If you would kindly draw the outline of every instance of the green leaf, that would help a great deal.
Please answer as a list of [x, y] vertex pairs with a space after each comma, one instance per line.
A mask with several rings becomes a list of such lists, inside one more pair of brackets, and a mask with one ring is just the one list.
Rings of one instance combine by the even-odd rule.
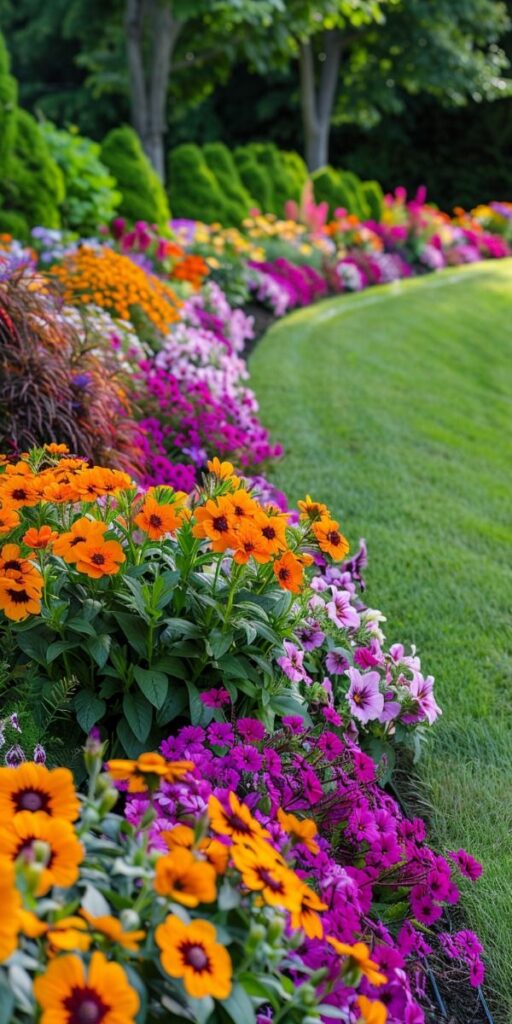
[[164, 673], [150, 669], [145, 669], [137, 665], [134, 669], [134, 676], [140, 689], [149, 702], [156, 708], [159, 709], [163, 706], [167, 696], [169, 687], [169, 682], [167, 677]]
[[271, 709], [278, 715], [296, 715], [302, 717], [307, 727], [312, 724], [304, 704], [294, 697], [278, 695], [272, 698], [270, 702]]
[[[212, 998], [208, 996], [199, 999], [195, 999], [189, 996], [187, 999], [187, 1004], [192, 1011], [194, 1024], [207, 1024], [214, 1009], [214, 1002]], [[239, 1018], [238, 1024], [246, 1024], [245, 1019]], [[247, 1024], [253, 1024], [250, 1018], [247, 1022]]]
[[244, 987], [240, 984], [235, 984], [228, 999], [222, 1001], [222, 1006], [224, 1010], [235, 1024], [256, 1024], [256, 1019], [253, 1004]]
[[10, 1024], [12, 1011], [14, 1006], [14, 996], [9, 987], [2, 982], [0, 985], [0, 1024]]
[[180, 714], [184, 710], [187, 705], [187, 693], [183, 687], [176, 688], [172, 686], [164, 703], [158, 712], [156, 719], [158, 726], [162, 727], [166, 725]]
[[78, 722], [84, 732], [88, 733], [93, 726], [104, 716], [106, 709], [106, 703], [88, 690], [81, 690], [75, 696], [73, 702], [73, 706], [75, 710]]
[[218, 667], [223, 674], [243, 679], [247, 679], [247, 670], [244, 659], [242, 657], [235, 654], [226, 654], [218, 660]]
[[122, 718], [117, 725], [117, 736], [126, 755], [131, 758], [136, 758], [145, 750], [145, 742], [138, 739], [134, 734], [125, 718]]
[[46, 652], [46, 660], [47, 664], [51, 664], [55, 660], [63, 653], [77, 647], [80, 643], [77, 641], [68, 641], [58, 640], [49, 645]]
[[137, 615], [125, 612], [116, 612], [112, 614], [118, 623], [132, 648], [143, 658], [147, 652], [147, 624]]
[[166, 627], [164, 631], [163, 638], [167, 641], [181, 637], [196, 638], [201, 636], [201, 628], [194, 623], [182, 618], [175, 617], [173, 618], [168, 618], [164, 621]]
[[164, 655], [153, 662], [153, 668], [173, 678], [184, 680], [189, 676], [190, 672], [186, 665], [178, 658], [174, 657], [171, 655]]
[[73, 618], [67, 620], [65, 623], [66, 630], [83, 634], [93, 637], [97, 634], [93, 626], [89, 622], [82, 618]]
[[209, 713], [209, 709], [205, 707], [200, 699], [198, 688], [192, 683], [186, 680], [186, 684], [189, 694], [189, 700], [190, 716], [192, 725], [202, 725], [207, 724], [210, 719]]
[[214, 628], [210, 633], [206, 645], [207, 653], [217, 661], [229, 650], [233, 642], [233, 634], [231, 629], [224, 633]]
[[27, 656], [41, 665], [46, 666], [47, 662], [47, 650], [52, 641], [55, 634], [47, 629], [37, 627], [29, 631], [17, 631], [16, 636], [16, 644]]
[[92, 637], [86, 642], [84, 646], [87, 651], [92, 657], [98, 667], [103, 668], [108, 659], [111, 646], [111, 636], [107, 634], [104, 634]]
[[152, 709], [150, 704], [146, 698], [140, 692], [126, 693], [123, 699], [123, 711], [131, 730], [139, 741], [143, 743], [147, 738], [151, 729], [152, 719]]

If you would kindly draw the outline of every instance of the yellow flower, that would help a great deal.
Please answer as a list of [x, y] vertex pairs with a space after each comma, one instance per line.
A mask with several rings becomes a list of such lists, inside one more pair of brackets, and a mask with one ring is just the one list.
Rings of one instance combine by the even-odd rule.
[[208, 996], [222, 1000], [229, 996], [231, 989], [232, 966], [228, 951], [216, 941], [217, 934], [214, 926], [207, 921], [195, 920], [190, 924], [184, 924], [176, 915], [169, 915], [163, 923], [156, 928], [155, 939], [161, 950], [161, 960], [164, 970], [172, 977], [182, 979], [186, 991], [191, 997], [199, 999]]
[[42, 1012], [40, 1024], [76, 1024], [83, 1022], [98, 1024], [133, 1024], [140, 1005], [138, 995], [128, 982], [125, 972], [119, 964], [108, 962], [103, 953], [94, 951], [87, 969], [79, 957], [72, 955], [62, 956], [51, 961], [45, 973], [34, 981], [34, 995]]

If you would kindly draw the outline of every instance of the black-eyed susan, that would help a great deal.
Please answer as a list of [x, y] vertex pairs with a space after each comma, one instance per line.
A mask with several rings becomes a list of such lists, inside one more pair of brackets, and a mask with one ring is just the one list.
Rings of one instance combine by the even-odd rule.
[[35, 576], [25, 577], [23, 582], [0, 576], [0, 608], [8, 618], [14, 621], [22, 621], [32, 614], [39, 614], [41, 607], [41, 586]]
[[15, 874], [13, 862], [8, 857], [0, 856], [0, 905], [1, 909], [0, 918], [0, 964], [8, 959], [17, 947], [17, 937], [21, 923], [21, 898], [15, 886]]
[[9, 533], [19, 525], [20, 520], [19, 513], [11, 506], [4, 503], [0, 509], [0, 535]]
[[144, 792], [154, 784], [161, 780], [172, 783], [183, 777], [186, 773], [195, 767], [192, 761], [167, 761], [161, 754], [149, 752], [140, 755], [137, 760], [119, 759], [112, 759], [107, 764], [107, 768], [113, 780], [128, 783], [128, 793]]
[[97, 941], [98, 937], [105, 939], [132, 952], [137, 952], [140, 944], [144, 939], [146, 934], [144, 930], [125, 930], [118, 919], [110, 915], [94, 916], [82, 907], [79, 912]]
[[88, 541], [95, 540], [101, 540], [107, 529], [107, 525], [100, 521], [83, 516], [76, 520], [69, 531], [62, 533], [53, 545], [53, 553], [71, 564], [77, 561], [80, 546]]
[[323, 903], [310, 887], [304, 884], [299, 893], [300, 901], [300, 905], [298, 910], [292, 911], [290, 920], [293, 928], [298, 929], [302, 929], [308, 938], [322, 938], [324, 931], [320, 912], [324, 911], [329, 908]]
[[90, 539], [79, 545], [76, 552], [76, 570], [93, 579], [97, 579], [117, 574], [126, 558], [121, 544], [115, 540], [105, 540], [101, 537], [97, 539]]
[[256, 840], [270, 837], [269, 832], [253, 816], [247, 806], [242, 803], [234, 792], [229, 792], [228, 807], [223, 806], [216, 796], [210, 795], [208, 806], [211, 827], [216, 833], [236, 839]]
[[290, 837], [294, 843], [299, 843], [305, 846], [312, 854], [316, 855], [319, 851], [319, 846], [315, 838], [317, 834], [317, 827], [314, 821], [310, 819], [299, 819], [295, 815], [284, 812], [280, 807], [277, 813], [279, 823], [281, 827]]
[[3, 503], [9, 504], [11, 508], [16, 509], [24, 507], [31, 507], [37, 504], [40, 500], [38, 490], [31, 476], [22, 474], [5, 475], [0, 482], [0, 497]]
[[283, 555], [273, 563], [273, 570], [279, 584], [282, 588], [293, 593], [298, 593], [301, 588], [303, 580], [303, 567], [300, 560], [290, 551], [285, 551]]
[[312, 524], [312, 529], [320, 549], [331, 556], [332, 560], [342, 560], [347, 554], [349, 550], [349, 545], [347, 540], [340, 532], [339, 525], [336, 521], [329, 518], [323, 518]]
[[23, 541], [26, 546], [35, 549], [46, 549], [52, 542], [58, 538], [59, 534], [48, 525], [44, 525], [39, 528], [29, 528], [23, 536]]
[[161, 856], [157, 861], [154, 885], [155, 889], [159, 895], [163, 895], [190, 908], [197, 907], [199, 903], [212, 903], [216, 898], [216, 872], [213, 866], [207, 861], [198, 859], [190, 850], [183, 847], [176, 847], [169, 854]]
[[232, 967], [231, 960], [226, 949], [217, 940], [216, 928], [209, 922], [197, 919], [187, 925], [174, 915], [169, 915], [155, 931], [155, 940], [161, 951], [161, 961], [164, 969], [171, 977], [181, 978], [188, 994], [194, 998], [203, 998], [207, 996], [222, 1000], [227, 998], [231, 992]]
[[29, 861], [33, 861], [35, 845], [39, 849], [48, 850], [40, 869], [39, 880], [36, 894], [41, 897], [54, 885], [65, 887], [74, 884], [78, 877], [80, 864], [84, 857], [84, 850], [76, 835], [70, 822], [59, 818], [53, 818], [41, 811], [33, 812], [23, 811], [16, 814], [0, 830], [0, 857], [5, 856], [13, 862], [22, 855]]
[[309, 495], [306, 495], [306, 499], [297, 501], [300, 515], [300, 519], [314, 522], [322, 518], [329, 517], [329, 511], [327, 506], [323, 503], [314, 501]]
[[379, 965], [371, 959], [370, 950], [368, 946], [362, 942], [358, 942], [352, 945], [345, 943], [339, 941], [333, 937], [327, 937], [327, 941], [340, 956], [348, 958], [349, 966], [354, 968], [359, 972], [374, 986], [379, 986], [387, 982], [387, 978], [379, 969]]
[[260, 893], [267, 904], [298, 913], [301, 906], [301, 892], [303, 884], [296, 874], [284, 864], [279, 854], [267, 843], [262, 842], [250, 843], [234, 843], [231, 852], [234, 865], [241, 874], [243, 882], [248, 889]]
[[19, 545], [11, 543], [3, 545], [0, 551], [0, 577], [5, 577], [18, 580], [26, 576], [40, 578], [35, 565], [31, 558], [25, 558], [22, 554]]
[[260, 531], [251, 520], [242, 521], [236, 530], [236, 546], [234, 550], [234, 561], [238, 564], [245, 564], [252, 558], [257, 562], [261, 564], [266, 564], [271, 560], [272, 556], [270, 547]]
[[116, 963], [108, 962], [102, 952], [94, 952], [87, 969], [80, 957], [72, 955], [61, 956], [51, 961], [44, 974], [34, 981], [34, 994], [41, 1012], [41, 1024], [132, 1024], [139, 1009], [139, 997], [129, 983], [122, 967]]
[[261, 535], [269, 550], [272, 555], [276, 555], [287, 548], [286, 533], [287, 519], [279, 515], [269, 515], [265, 512], [261, 511], [254, 517], [254, 527]]
[[150, 496], [147, 496], [139, 512], [135, 517], [134, 522], [147, 534], [150, 539], [157, 540], [170, 533], [174, 532], [182, 523], [183, 517], [180, 513], [179, 506], [172, 504], [161, 504]]
[[44, 765], [25, 762], [15, 768], [0, 767], [0, 821], [4, 822], [20, 811], [36, 812], [41, 811], [55, 818], [62, 818], [72, 822], [78, 817], [80, 805], [75, 790], [72, 773], [66, 768], [62, 767], [51, 770]]
[[232, 506], [227, 495], [216, 500], [209, 500], [203, 505], [196, 508], [194, 512], [195, 524], [192, 529], [193, 535], [198, 538], [210, 540], [213, 551], [220, 552], [236, 547], [236, 537], [234, 531], [234, 522], [232, 512]]

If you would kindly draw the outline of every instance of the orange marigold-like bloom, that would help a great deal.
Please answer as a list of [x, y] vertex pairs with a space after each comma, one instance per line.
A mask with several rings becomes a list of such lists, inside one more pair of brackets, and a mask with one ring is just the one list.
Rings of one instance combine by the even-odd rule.
[[366, 1024], [385, 1024], [388, 1019], [388, 1012], [386, 1007], [380, 1000], [371, 1000], [363, 995], [357, 998], [356, 1003], [361, 1016], [361, 1020]]
[[118, 963], [109, 962], [103, 953], [95, 951], [92, 956], [87, 969], [81, 959], [73, 954], [59, 957], [50, 962], [45, 973], [34, 980], [34, 995], [42, 1012], [41, 1024], [108, 1024], [133, 1024], [140, 1005], [138, 995], [128, 982], [125, 972]]
[[18, 512], [13, 508], [5, 503], [0, 510], [0, 535], [11, 532], [13, 530], [19, 525], [20, 519]]
[[45, 450], [50, 454], [68, 454], [70, 450], [68, 446], [65, 444], [50, 443], [44, 445]]
[[210, 795], [208, 805], [211, 827], [217, 833], [237, 839], [245, 839], [252, 840], [268, 838], [270, 834], [253, 816], [247, 806], [240, 801], [234, 792], [230, 792], [228, 799], [230, 807], [226, 810], [216, 796]]
[[257, 513], [261, 511], [261, 507], [258, 503], [245, 489], [241, 488], [231, 495], [227, 495], [225, 499], [226, 503], [226, 507], [230, 510], [231, 521], [236, 529], [244, 523], [252, 521]]
[[96, 933], [113, 943], [121, 945], [124, 948], [133, 952], [137, 952], [141, 941], [144, 939], [146, 934], [144, 930], [138, 930], [128, 931], [124, 930], [119, 920], [111, 915], [94, 916], [81, 907], [80, 914], [87, 924], [92, 933]]
[[317, 522], [313, 522], [312, 529], [321, 550], [329, 554], [335, 560], [341, 560], [345, 557], [349, 550], [349, 545], [347, 539], [339, 532], [339, 525], [336, 521], [329, 518], [322, 518]]
[[387, 982], [387, 977], [380, 972], [378, 964], [371, 959], [369, 946], [362, 942], [358, 942], [353, 945], [343, 943], [332, 937], [327, 936], [327, 941], [340, 956], [349, 958], [351, 962], [367, 979], [372, 985], [379, 986]]
[[1, 909], [0, 920], [0, 964], [10, 957], [17, 948], [17, 937], [21, 924], [21, 898], [15, 886], [15, 872], [13, 862], [5, 856], [0, 856], [0, 905]]
[[[215, 870], [216, 874], [224, 874], [227, 868], [229, 857], [229, 848], [218, 840], [205, 836], [200, 842], [198, 848], [200, 852]], [[171, 851], [177, 848], [184, 848], [191, 849], [194, 844], [195, 836], [193, 829], [186, 825], [178, 824], [173, 829], [161, 832], [160, 837]]]
[[79, 549], [81, 545], [89, 541], [101, 541], [107, 529], [107, 525], [103, 522], [85, 517], [80, 517], [73, 524], [70, 530], [60, 535], [53, 545], [53, 553], [58, 556], [63, 558], [67, 563], [72, 563], [76, 562], [79, 556]]
[[5, 503], [16, 509], [23, 507], [31, 507], [39, 503], [39, 494], [35, 483], [29, 475], [20, 474], [10, 475], [6, 473], [0, 480], [0, 499]]
[[84, 856], [84, 850], [78, 839], [70, 822], [59, 818], [53, 818], [42, 811], [21, 811], [13, 816], [9, 822], [0, 829], [0, 856], [5, 855], [13, 862], [21, 855], [25, 855], [29, 860], [33, 858], [33, 843], [46, 843], [49, 851], [46, 866], [42, 866], [37, 891], [38, 896], [44, 895], [53, 885], [64, 887], [74, 884], [78, 877], [80, 864]]
[[194, 510], [194, 515], [196, 522], [192, 530], [193, 535], [198, 538], [209, 538], [213, 551], [220, 552], [236, 547], [236, 539], [233, 527], [232, 507], [227, 497], [222, 497], [215, 501], [211, 499]]
[[8, 618], [14, 621], [22, 621], [31, 614], [39, 614], [41, 607], [41, 586], [34, 576], [26, 576], [21, 583], [17, 579], [0, 578], [0, 608]]
[[94, 579], [98, 579], [107, 576], [115, 575], [119, 572], [121, 565], [126, 559], [122, 546], [118, 541], [99, 538], [85, 541], [78, 546], [77, 552], [76, 567], [78, 571]]
[[254, 527], [261, 535], [266, 543], [271, 554], [276, 555], [287, 549], [286, 532], [286, 517], [282, 517], [278, 515], [269, 515], [265, 512], [261, 511], [255, 516], [254, 523]]
[[230, 480], [234, 479], [239, 480], [236, 476], [233, 464], [228, 461], [220, 461], [218, 457], [215, 457], [207, 462], [207, 467], [210, 472], [221, 480]]
[[308, 938], [322, 938], [324, 933], [322, 921], [319, 913], [328, 909], [326, 904], [322, 903], [318, 896], [305, 884], [300, 890], [300, 905], [298, 910], [292, 911], [290, 921], [293, 928], [303, 930]]
[[217, 934], [215, 928], [209, 921], [195, 920], [187, 925], [174, 915], [168, 915], [164, 922], [155, 929], [155, 940], [161, 951], [161, 960], [164, 970], [172, 977], [182, 979], [186, 992], [195, 999], [207, 996], [222, 1000], [228, 997], [231, 990], [232, 964], [227, 950], [216, 941]]
[[44, 765], [40, 765], [33, 762], [25, 762], [17, 767], [0, 767], [0, 821], [7, 820], [20, 811], [35, 812], [42, 811], [52, 817], [61, 818], [73, 821], [78, 817], [80, 805], [75, 790], [72, 774], [69, 769], [62, 767], [50, 770]]
[[320, 502], [316, 502], [307, 494], [305, 500], [298, 500], [298, 507], [300, 511], [300, 519], [307, 520], [313, 522], [323, 517], [329, 517], [329, 511], [326, 505]]
[[269, 546], [262, 534], [251, 521], [242, 521], [236, 531], [236, 546], [234, 552], [234, 561], [238, 564], [246, 564], [251, 557], [257, 562], [261, 564], [268, 563], [272, 557]]
[[182, 847], [176, 847], [172, 852], [159, 858], [156, 864], [156, 873], [154, 883], [155, 890], [161, 895], [167, 896], [171, 899], [190, 908], [197, 907], [199, 903], [212, 903], [216, 898], [216, 872], [212, 865], [206, 861], [198, 860], [189, 849]]
[[260, 842], [256, 844], [235, 844], [231, 850], [231, 855], [236, 868], [240, 871], [244, 884], [252, 891], [259, 891], [268, 905], [281, 907], [290, 911], [298, 912], [301, 907], [301, 890], [303, 884], [296, 874], [282, 862], [280, 856], [269, 844]]
[[148, 781], [151, 785], [152, 779], [161, 779], [167, 782], [173, 783], [195, 767], [192, 761], [166, 761], [159, 753], [143, 753], [137, 760], [119, 759], [113, 759], [107, 762], [107, 769], [113, 780], [118, 781], [128, 782], [128, 793], [145, 792], [148, 788]]
[[280, 586], [285, 589], [293, 593], [299, 593], [303, 580], [303, 568], [299, 559], [290, 551], [286, 551], [279, 559], [274, 562], [273, 569]]
[[48, 525], [44, 525], [38, 529], [34, 527], [28, 529], [22, 539], [27, 546], [36, 549], [44, 549], [56, 539], [60, 535]]
[[80, 472], [74, 477], [73, 482], [77, 496], [82, 501], [94, 501], [99, 497], [114, 494], [118, 491], [130, 489], [133, 485], [130, 475], [122, 471], [99, 467], [91, 467]]
[[9, 543], [2, 546], [0, 553], [0, 576], [15, 579], [19, 582], [24, 579], [22, 578], [35, 576], [40, 579], [37, 568], [31, 558], [26, 558], [22, 556], [20, 547], [15, 544]]
[[314, 837], [317, 835], [317, 827], [314, 821], [310, 819], [299, 819], [293, 814], [284, 812], [281, 808], [278, 808], [277, 816], [282, 829], [289, 835], [295, 843], [299, 843], [305, 846], [314, 855], [319, 852], [319, 846]]
[[134, 521], [152, 540], [157, 540], [169, 533], [174, 532], [182, 523], [183, 517], [179, 510], [179, 506], [172, 504], [161, 504], [150, 496], [147, 496], [137, 516], [136, 515]]

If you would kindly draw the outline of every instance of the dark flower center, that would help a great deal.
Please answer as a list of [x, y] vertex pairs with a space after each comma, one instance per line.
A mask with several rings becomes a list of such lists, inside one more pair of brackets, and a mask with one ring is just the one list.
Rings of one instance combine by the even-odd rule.
[[30, 601], [30, 597], [25, 588], [19, 591], [9, 588], [8, 587], [7, 592], [10, 599], [13, 604], [24, 604]]
[[253, 551], [255, 549], [255, 545], [254, 543], [250, 541], [246, 541], [245, 543], [244, 541], [244, 548], [245, 552], [249, 553]]
[[262, 528], [262, 532], [265, 537], [269, 540], [273, 540], [275, 538], [276, 534], [275, 528], [269, 525]]
[[283, 884], [280, 880], [275, 878], [268, 869], [258, 868], [257, 870], [257, 874], [266, 887], [277, 893], [283, 893]]
[[13, 570], [18, 572], [22, 572], [22, 564], [19, 560], [15, 559], [11, 559], [4, 563], [4, 571]]
[[226, 517], [222, 515], [213, 518], [213, 526], [216, 531], [220, 533], [227, 532], [228, 530], [228, 523]]
[[332, 545], [337, 546], [340, 544], [340, 534], [336, 531], [332, 530], [327, 533], [327, 539]]
[[72, 547], [76, 546], [79, 543], [87, 541], [85, 536], [77, 535], [69, 542], [69, 546]]
[[12, 796], [17, 811], [28, 811], [35, 812], [40, 810], [48, 813], [50, 802], [48, 794], [40, 790], [32, 789], [20, 790]]
[[95, 552], [91, 557], [91, 562], [92, 562], [96, 565], [103, 565], [105, 562], [105, 557], [102, 553], [98, 552]]
[[18, 501], [22, 501], [27, 499], [28, 495], [26, 490], [22, 488], [15, 488], [12, 493], [12, 498]]
[[279, 579], [285, 581], [289, 579], [290, 575], [290, 573], [289, 569], [283, 567], [279, 569], [279, 574], [278, 572]]
[[186, 964], [191, 967], [198, 973], [210, 970], [210, 963], [206, 951], [202, 945], [189, 943], [183, 943], [181, 947], [182, 956]]
[[227, 816], [227, 820], [233, 832], [251, 836], [253, 833], [251, 826], [243, 820], [237, 813]]
[[110, 1009], [96, 991], [88, 986], [73, 988], [69, 996], [63, 1001], [63, 1005], [68, 1014], [66, 1024], [100, 1024]]
[[151, 527], [156, 528], [160, 528], [162, 525], [162, 519], [158, 514], [154, 513], [149, 516], [149, 523]]

